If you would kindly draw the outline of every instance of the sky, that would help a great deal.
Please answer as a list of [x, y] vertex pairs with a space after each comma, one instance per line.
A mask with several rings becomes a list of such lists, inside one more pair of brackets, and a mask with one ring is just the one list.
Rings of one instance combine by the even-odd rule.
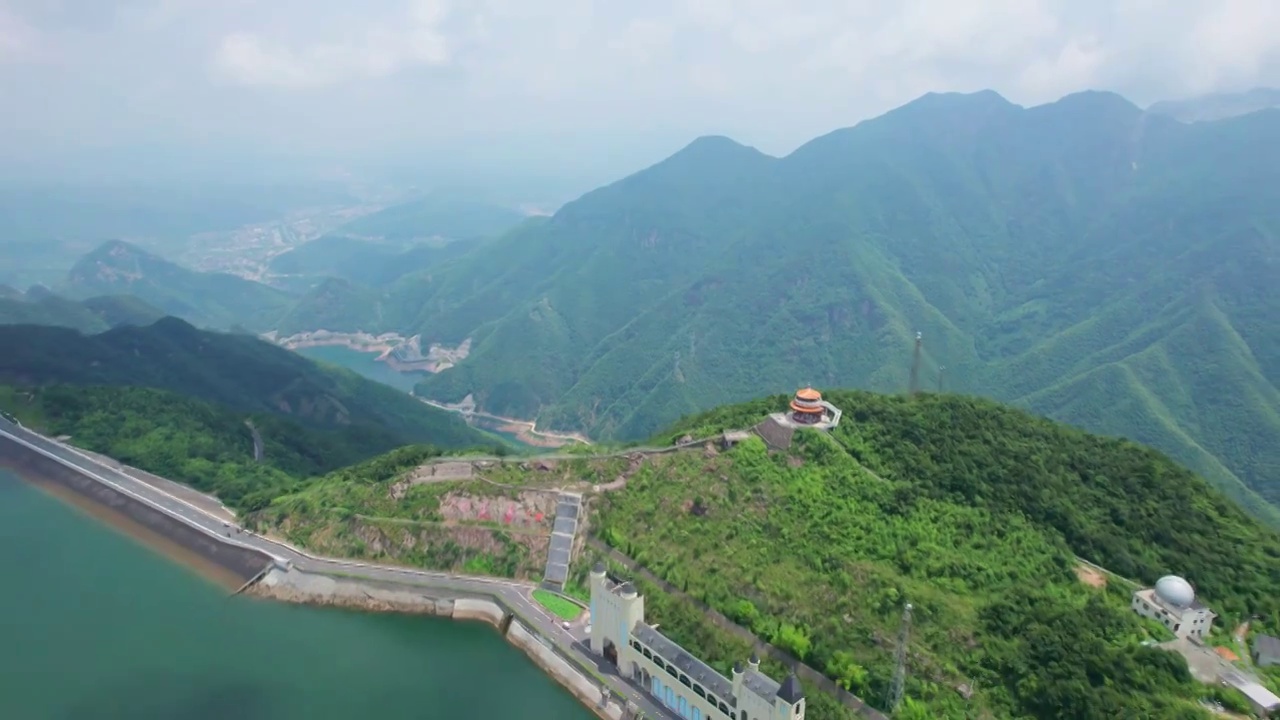
[[564, 0], [0, 0], [0, 164], [55, 173], [68, 168], [126, 168], [139, 176], [169, 168], [280, 166], [339, 169], [375, 161], [413, 166], [609, 173], [654, 162], [702, 134], [723, 134], [772, 154], [785, 154], [810, 138], [892, 109], [926, 92], [994, 89], [1015, 103], [1039, 104], [1085, 88], [1113, 90], [1144, 106], [1152, 101], [1280, 83], [1280, 1], [1258, 0], [648, 0], [644, 2]]

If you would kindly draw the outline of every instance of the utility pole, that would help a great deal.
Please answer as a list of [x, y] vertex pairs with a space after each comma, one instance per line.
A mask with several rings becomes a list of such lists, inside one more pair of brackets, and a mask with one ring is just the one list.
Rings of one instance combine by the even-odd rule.
[[911, 615], [913, 607], [910, 602], [905, 605], [895, 656], [895, 667], [889, 694], [886, 710], [891, 715], [895, 713], [902, 701], [904, 693], [907, 653], [911, 619]]
[[919, 392], [919, 373], [922, 351], [922, 333], [918, 331], [916, 334], [912, 365], [911, 366], [909, 384], [909, 395], [914, 396]]
[[938, 366], [937, 383], [937, 390], [939, 394], [943, 391], [943, 379], [945, 368], [945, 366]]

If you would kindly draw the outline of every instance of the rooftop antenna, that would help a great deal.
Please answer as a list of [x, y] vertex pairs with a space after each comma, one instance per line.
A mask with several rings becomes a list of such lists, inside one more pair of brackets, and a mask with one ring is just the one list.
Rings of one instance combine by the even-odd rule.
[[912, 611], [913, 607], [911, 603], [905, 604], [895, 655], [895, 666], [886, 709], [889, 714], [895, 713], [902, 701], [904, 693], [907, 653]]
[[912, 364], [910, 372], [908, 395], [915, 396], [919, 391], [919, 370], [922, 352], [922, 333], [917, 330], [915, 341]]

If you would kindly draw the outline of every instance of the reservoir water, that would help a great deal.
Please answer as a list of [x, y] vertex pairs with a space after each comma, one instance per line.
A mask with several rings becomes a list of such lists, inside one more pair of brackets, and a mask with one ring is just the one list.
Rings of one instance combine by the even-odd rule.
[[[317, 346], [298, 349], [294, 351], [310, 359], [328, 363], [342, 367], [357, 373], [367, 378], [396, 388], [411, 394], [416, 382], [424, 376], [420, 373], [402, 373], [393, 369], [385, 363], [377, 361], [377, 354], [362, 352], [343, 346]], [[477, 424], [479, 429], [501, 438], [520, 450], [535, 450], [539, 449], [525, 443], [515, 434], [500, 430], [491, 423]]]
[[310, 359], [344, 367], [365, 377], [399, 389], [407, 393], [411, 393], [415, 384], [425, 376], [421, 373], [401, 373], [385, 363], [377, 361], [377, 354], [361, 352], [342, 346], [318, 346], [297, 349], [296, 352]]
[[442, 619], [366, 614], [272, 603], [235, 596], [46, 493], [0, 470], [0, 619], [0, 718], [19, 720], [246, 720], [403, 719], [432, 720], [588, 720], [594, 716], [488, 626]]

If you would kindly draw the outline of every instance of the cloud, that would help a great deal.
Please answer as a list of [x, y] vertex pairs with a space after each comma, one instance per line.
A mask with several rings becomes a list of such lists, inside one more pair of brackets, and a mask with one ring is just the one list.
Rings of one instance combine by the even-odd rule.
[[401, 17], [380, 21], [368, 21], [343, 29], [340, 38], [303, 43], [295, 47], [282, 40], [267, 39], [251, 31], [239, 30], [225, 35], [219, 43], [212, 62], [215, 74], [241, 85], [303, 88], [324, 86], [355, 79], [385, 77], [409, 67], [447, 65], [451, 58], [449, 44], [439, 27], [448, 14], [443, 0], [415, 0], [407, 4]]
[[642, 147], [670, 149], [696, 134], [721, 133], [779, 154], [812, 137], [888, 110], [926, 92], [994, 89], [1017, 103], [1038, 104], [1084, 88], [1114, 90], [1141, 104], [1206, 92], [1280, 83], [1280, 3], [1275, 0], [902, 0], [651, 0], [640, 4], [599, 0], [316, 0], [0, 0], [0, 96], [13, 111], [0, 114], [0, 152], [73, 151], [79, 142], [110, 146], [165, 137], [177, 146], [288, 148], [299, 153], [452, 153], [483, 146], [496, 155], [557, 151], [575, 163], [604, 156], [621, 165]]
[[0, 4], [0, 63], [9, 62], [14, 62], [31, 58], [37, 50], [38, 44], [38, 38], [36, 32], [23, 19]]

